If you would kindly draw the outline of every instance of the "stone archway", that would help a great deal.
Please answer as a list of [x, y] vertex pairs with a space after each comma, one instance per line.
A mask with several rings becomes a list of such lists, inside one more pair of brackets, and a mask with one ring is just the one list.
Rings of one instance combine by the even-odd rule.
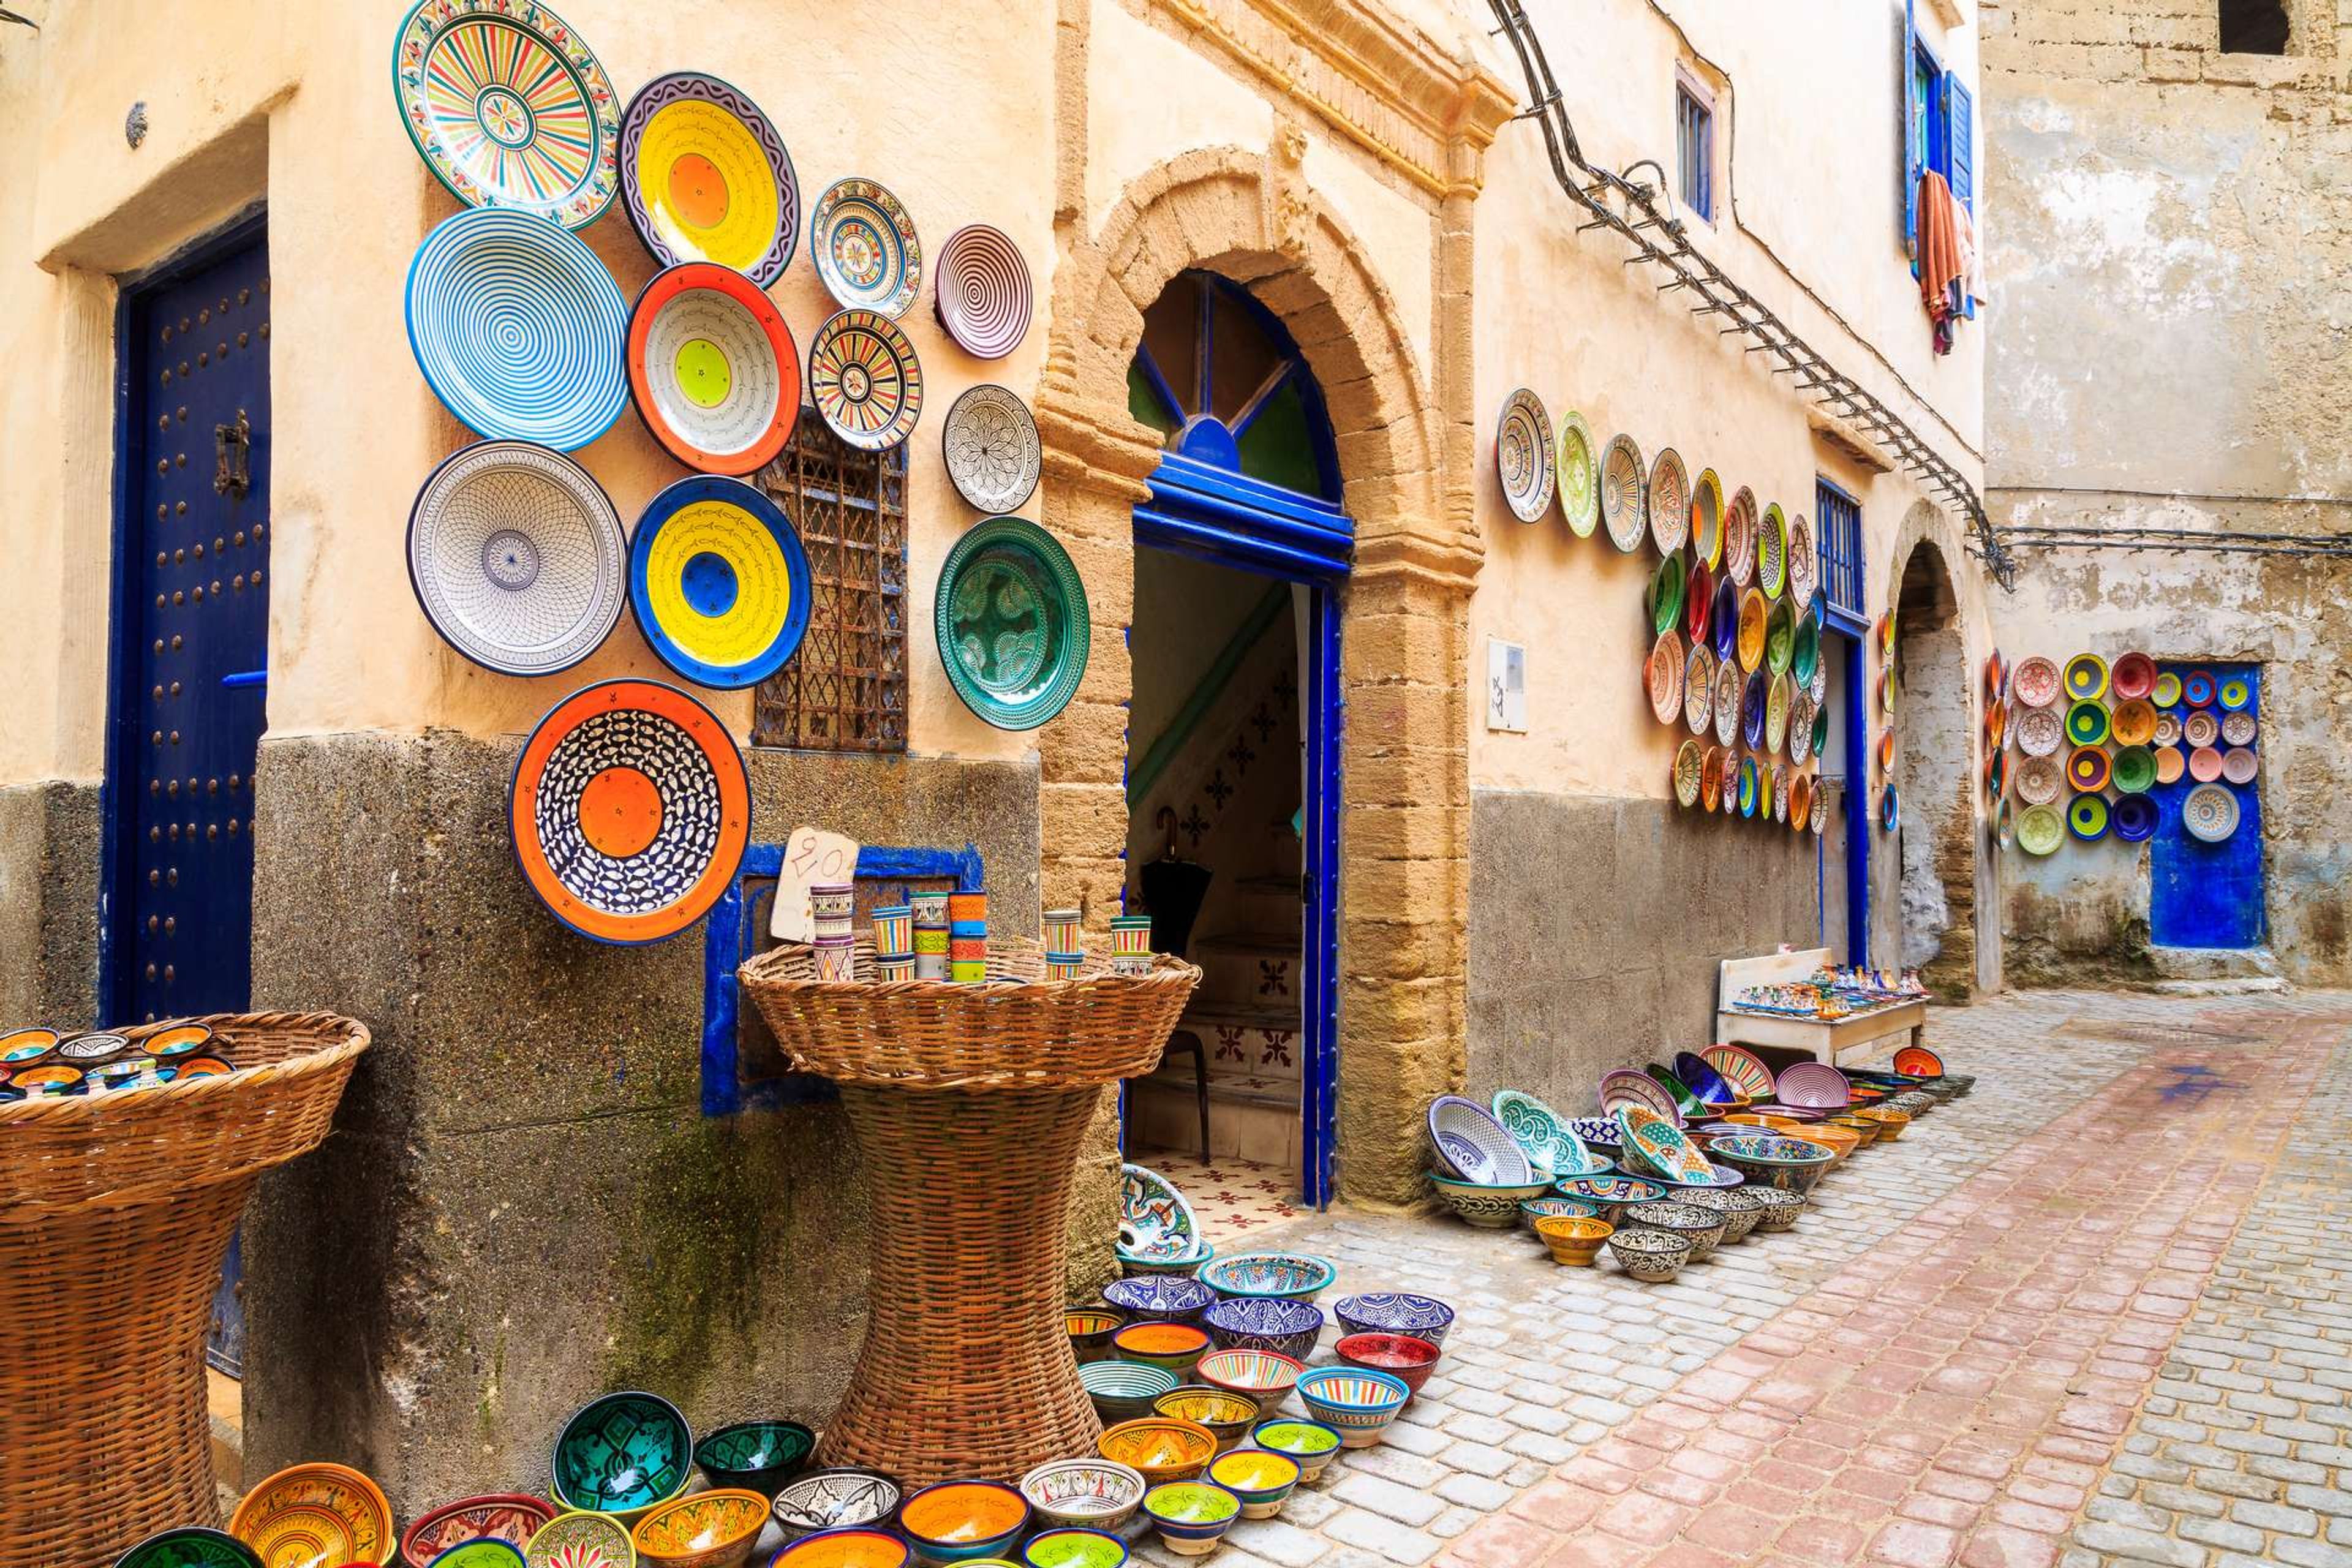
[[[1419, 1196], [1419, 1106], [1463, 1076], [1467, 862], [1467, 602], [1482, 552], [1470, 504], [1467, 463], [1451, 459], [1468, 440], [1467, 407], [1442, 417], [1395, 301], [1356, 237], [1304, 179], [1304, 132], [1284, 125], [1265, 154], [1230, 147], [1189, 152], [1139, 178], [1092, 236], [1072, 246], [1056, 268], [1049, 347], [1036, 415], [1046, 451], [1045, 523], [1071, 551], [1093, 598], [1096, 644], [1076, 702], [1040, 735], [1045, 899], [1084, 906], [1096, 925], [1114, 911], [1124, 878], [1126, 710], [1132, 676], [1124, 635], [1133, 607], [1132, 510], [1160, 453], [1158, 436], [1128, 415], [1127, 368], [1143, 331], [1142, 310], [1181, 270], [1202, 268], [1244, 284], [1290, 331], [1320, 384], [1338, 443], [1347, 509], [1358, 524], [1357, 562], [1344, 598], [1339, 1143], [1339, 1185], [1355, 1201], [1406, 1205]], [[1466, 294], [1456, 354], [1467, 377]]]
[[1965, 1001], [1975, 993], [1978, 976], [1978, 860], [1975, 702], [1957, 588], [1947, 543], [1931, 536], [1906, 541], [1891, 599], [1895, 617], [1896, 667], [1900, 672], [1899, 755], [1895, 775], [1901, 804], [1899, 840], [1899, 963], [1918, 969], [1929, 988], [1944, 1001]]

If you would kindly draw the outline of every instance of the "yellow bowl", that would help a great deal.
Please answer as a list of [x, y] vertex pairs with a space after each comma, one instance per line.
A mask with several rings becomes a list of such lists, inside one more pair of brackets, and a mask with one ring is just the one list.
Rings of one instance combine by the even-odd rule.
[[720, 1489], [692, 1494], [655, 1507], [635, 1525], [631, 1542], [643, 1562], [656, 1568], [736, 1568], [748, 1557], [766, 1521], [770, 1505], [760, 1494], [748, 1490]]

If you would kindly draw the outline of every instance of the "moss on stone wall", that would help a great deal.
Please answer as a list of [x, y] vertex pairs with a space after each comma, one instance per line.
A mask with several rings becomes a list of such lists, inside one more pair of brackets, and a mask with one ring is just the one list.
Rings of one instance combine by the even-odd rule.
[[766, 1163], [736, 1121], [693, 1116], [677, 1121], [649, 1153], [638, 1208], [624, 1232], [643, 1253], [622, 1269], [623, 1295], [611, 1321], [604, 1365], [608, 1385], [656, 1388], [676, 1401], [690, 1398], [703, 1380], [721, 1369], [711, 1349], [720, 1324], [740, 1341], [752, 1331], [757, 1299], [761, 1226], [782, 1222], [771, 1205], [788, 1201], [789, 1192], [759, 1180]]

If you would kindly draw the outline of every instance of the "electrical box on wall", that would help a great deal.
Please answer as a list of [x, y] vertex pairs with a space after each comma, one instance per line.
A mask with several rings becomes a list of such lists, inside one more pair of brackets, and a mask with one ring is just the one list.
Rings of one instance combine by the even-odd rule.
[[1490, 637], [1486, 723], [1488, 730], [1524, 733], [1527, 730], [1526, 664], [1524, 646]]

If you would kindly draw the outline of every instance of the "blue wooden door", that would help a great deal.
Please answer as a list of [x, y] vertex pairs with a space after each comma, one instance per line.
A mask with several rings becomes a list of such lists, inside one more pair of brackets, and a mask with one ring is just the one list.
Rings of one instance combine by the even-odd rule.
[[[106, 811], [110, 840], [103, 1013], [118, 1023], [247, 1009], [250, 993], [255, 762], [265, 722], [269, 456], [269, 292], [265, 240], [257, 225], [193, 261], [127, 291], [121, 314], [123, 442], [113, 622], [110, 745]], [[232, 1263], [215, 1313], [213, 1353], [233, 1370], [241, 1358], [243, 1331]]]
[[[2240, 810], [2239, 826], [2228, 839], [2209, 845], [2189, 834], [2182, 825], [2181, 804], [2197, 784], [2186, 774], [2150, 792], [2158, 808], [2158, 826], [2150, 845], [2150, 940], [2158, 946], [2246, 950], [2266, 941], [2262, 812], [2259, 780], [2243, 785], [2216, 783], [2236, 798]], [[2159, 668], [2187, 680], [2195, 670], [2210, 673], [2218, 689], [2242, 680], [2247, 696], [2243, 710], [2256, 717], [2255, 748], [2261, 748], [2262, 668], [2252, 664], [2166, 664]], [[2190, 710], [2185, 700], [2169, 710], [2184, 719]], [[2210, 706], [2219, 719], [2223, 713], [2217, 702]]]

